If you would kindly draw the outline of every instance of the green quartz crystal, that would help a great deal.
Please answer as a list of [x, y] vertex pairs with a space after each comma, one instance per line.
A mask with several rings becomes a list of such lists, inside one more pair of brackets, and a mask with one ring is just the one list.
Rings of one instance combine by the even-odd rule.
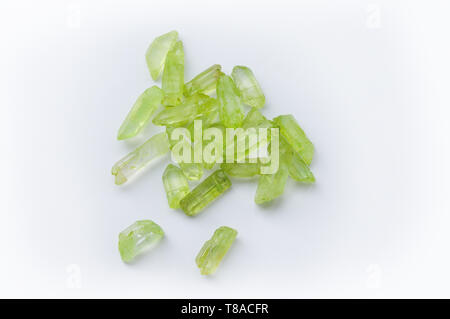
[[137, 256], [150, 249], [158, 243], [163, 237], [164, 233], [160, 226], [149, 220], [139, 220], [128, 227], [119, 234], [119, 242], [118, 246], [121, 257], [124, 262], [130, 262]]
[[237, 235], [237, 231], [231, 228], [226, 226], [222, 226], [217, 229], [214, 233], [211, 239], [207, 240], [199, 252], [196, 257], [196, 263], [199, 268], [202, 275], [210, 275], [215, 273], [221, 261], [226, 254], [233, 243]]
[[217, 100], [206, 95], [202, 94], [195, 94], [185, 99], [185, 100], [182, 104], [175, 107], [167, 107], [159, 113], [153, 118], [153, 124], [158, 125], [177, 127], [184, 126], [188, 124], [196, 118], [200, 116], [206, 115], [212, 112], [215, 112], [218, 108]]
[[231, 77], [222, 74], [219, 78], [217, 85], [217, 98], [219, 102], [219, 106], [220, 118], [224, 126], [228, 128], [235, 128], [240, 127], [245, 116], [242, 108], [242, 104], [240, 96], [238, 91]]
[[217, 198], [221, 194], [227, 190], [231, 186], [231, 182], [225, 174], [223, 170], [217, 170], [209, 176], [192, 190], [192, 191], [181, 200], [180, 205], [185, 214], [189, 216], [194, 216], [203, 210], [206, 206]]
[[130, 138], [136, 136], [143, 128], [148, 122], [153, 114], [161, 103], [163, 97], [163, 93], [161, 89], [154, 85], [153, 87], [146, 89], [139, 97], [128, 114], [121, 126], [118, 133], [117, 139], [122, 140]]
[[215, 64], [196, 76], [190, 81], [185, 84], [185, 95], [189, 96], [195, 93], [211, 94], [211, 93], [215, 92], [216, 88], [216, 84], [218, 79], [221, 74], [221, 65]]
[[167, 106], [175, 106], [181, 103], [183, 95], [184, 85], [184, 56], [183, 45], [181, 41], [177, 41], [171, 50], [168, 52], [163, 73], [162, 82], [162, 89], [166, 95], [163, 100], [163, 104]]
[[153, 136], [143, 144], [117, 162], [112, 168], [111, 172], [115, 177], [115, 183], [118, 185], [125, 183], [128, 179], [134, 175], [143, 167], [153, 160], [165, 154], [169, 151], [169, 143], [165, 132], [161, 132]]
[[280, 128], [280, 133], [286, 140], [289, 145], [298, 153], [305, 163], [309, 166], [312, 160], [314, 152], [314, 147], [312, 143], [308, 138], [295, 119], [292, 115], [282, 115], [273, 119], [274, 123]]
[[181, 170], [181, 169], [169, 163], [164, 172], [162, 177], [164, 186], [166, 193], [169, 207], [175, 209], [179, 208], [179, 204], [180, 200], [186, 196], [190, 191], [187, 179]]
[[234, 177], [245, 178], [253, 177], [254, 176], [260, 174], [260, 164], [258, 163], [222, 163], [221, 165], [221, 169], [222, 169], [229, 175]]
[[155, 38], [154, 40], [150, 45], [146, 52], [146, 59], [147, 65], [151, 75], [152, 79], [156, 81], [159, 77], [164, 67], [167, 55], [169, 51], [174, 45], [178, 39], [178, 34], [175, 30]]
[[309, 168], [305, 163], [298, 153], [293, 150], [285, 141], [283, 137], [281, 137], [283, 145], [287, 145], [292, 155], [292, 159], [288, 167], [289, 176], [293, 179], [300, 182], [307, 183], [315, 183], [315, 178], [313, 174]]
[[273, 126], [272, 122], [267, 119], [257, 108], [252, 107], [244, 119], [242, 126], [245, 129], [252, 128], [269, 128], [273, 127]]
[[243, 103], [256, 108], [262, 108], [265, 103], [265, 97], [262, 90], [253, 73], [248, 67], [242, 66], [234, 66], [232, 73], [232, 77], [236, 85], [240, 92], [242, 99]]

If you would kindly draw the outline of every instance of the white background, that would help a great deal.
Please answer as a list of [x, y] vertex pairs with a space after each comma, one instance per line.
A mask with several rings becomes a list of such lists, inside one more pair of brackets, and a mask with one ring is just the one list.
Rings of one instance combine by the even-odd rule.
[[[2, 1], [0, 5], [0, 128], [1, 132], [0, 237], [0, 297], [156, 297], [160, 298], [243, 297], [304, 298], [331, 297], [450, 297], [449, 216], [449, 104], [450, 60], [448, 1], [315, 0], [310, 1]], [[220, 62], [227, 73], [237, 64], [251, 66], [266, 94], [267, 104], [263, 111], [269, 117], [292, 112], [317, 148], [312, 167], [318, 183], [310, 188], [289, 182], [284, 196], [268, 207], [258, 207], [253, 201], [257, 181], [234, 180], [232, 189], [200, 215], [192, 219], [168, 208], [161, 180], [167, 158], [153, 165], [136, 179], [121, 188], [114, 185], [110, 170], [112, 164], [160, 128], [149, 127], [142, 138], [124, 142], [115, 140], [118, 127], [139, 94], [152, 84], [143, 54], [153, 38], [171, 30], [178, 30], [185, 46], [187, 80], [210, 65]], [[138, 219], [152, 219], [162, 226], [168, 236], [158, 247], [129, 266], [121, 262], [117, 247], [118, 233]], [[201, 277], [193, 259], [203, 243], [222, 224], [238, 229], [238, 238], [216, 274], [209, 278]]]

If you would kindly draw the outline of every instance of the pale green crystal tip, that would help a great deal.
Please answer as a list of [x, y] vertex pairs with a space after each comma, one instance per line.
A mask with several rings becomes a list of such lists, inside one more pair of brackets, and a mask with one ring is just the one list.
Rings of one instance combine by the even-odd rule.
[[197, 93], [210, 94], [216, 90], [216, 84], [218, 79], [221, 74], [221, 65], [215, 64], [196, 76], [190, 81], [186, 83], [184, 89], [187, 96]]
[[130, 262], [137, 256], [152, 248], [155, 245], [164, 237], [164, 233], [160, 226], [150, 220], [141, 220], [135, 222], [124, 230], [119, 235], [119, 242], [118, 246], [121, 257], [124, 262]]
[[181, 103], [183, 95], [184, 87], [184, 54], [183, 45], [181, 41], [177, 41], [173, 47], [170, 50], [167, 55], [162, 78], [162, 89], [166, 95], [163, 100], [163, 104], [167, 106], [175, 106]]
[[206, 206], [231, 187], [231, 181], [226, 175], [223, 170], [217, 170], [209, 176], [203, 181], [198, 185], [188, 194], [180, 201], [180, 205], [185, 214], [189, 216], [194, 216], [203, 210]]
[[225, 127], [230, 128], [235, 128], [240, 127], [244, 119], [245, 115], [242, 108], [242, 104], [238, 89], [236, 87], [233, 81], [229, 76], [222, 74], [219, 78], [216, 90], [217, 94], [217, 98], [219, 102], [219, 109], [220, 119]]
[[265, 103], [265, 97], [262, 90], [253, 73], [250, 68], [243, 66], [234, 66], [232, 73], [232, 77], [239, 91], [242, 98], [243, 103], [256, 108], [262, 108]]
[[179, 208], [179, 204], [180, 200], [186, 196], [190, 191], [187, 179], [184, 175], [181, 169], [171, 164], [169, 164], [166, 168], [163, 174], [163, 183], [166, 193], [168, 202], [170, 207], [174, 209]]
[[152, 79], [156, 81], [159, 77], [164, 67], [167, 55], [169, 51], [174, 45], [178, 39], [178, 35], [177, 31], [172, 31], [155, 38], [154, 40], [150, 45], [146, 52], [146, 59], [147, 65], [151, 75]]
[[205, 243], [196, 257], [196, 263], [202, 275], [210, 275], [215, 273], [221, 261], [226, 254], [233, 243], [237, 235], [237, 231], [231, 228], [226, 226], [222, 226], [215, 231], [212, 238], [205, 242]]
[[156, 110], [162, 102], [163, 94], [162, 90], [156, 86], [146, 89], [139, 97], [128, 114], [126, 118], [122, 124], [119, 130], [117, 137], [118, 140], [122, 140], [130, 138], [136, 136], [145, 126], [149, 121], [151, 117]]

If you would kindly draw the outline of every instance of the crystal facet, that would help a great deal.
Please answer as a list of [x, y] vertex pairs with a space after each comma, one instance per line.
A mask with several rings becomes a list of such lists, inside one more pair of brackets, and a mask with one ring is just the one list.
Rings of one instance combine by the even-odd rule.
[[167, 106], [175, 106], [181, 103], [183, 95], [184, 85], [184, 56], [183, 45], [181, 41], [177, 41], [171, 50], [168, 52], [163, 73], [162, 80], [162, 89], [166, 95], [163, 100], [163, 104]]
[[189, 96], [195, 93], [199, 93], [208, 94], [215, 92], [216, 88], [216, 84], [219, 77], [221, 73], [221, 65], [215, 64], [196, 76], [190, 81], [185, 84], [185, 95]]
[[228, 128], [235, 128], [240, 127], [245, 116], [242, 108], [242, 104], [240, 96], [238, 91], [231, 77], [227, 76], [223, 74], [219, 78], [217, 85], [217, 98], [219, 102], [219, 106], [220, 118], [224, 126]]
[[169, 144], [166, 133], [162, 132], [153, 136], [143, 144], [117, 162], [112, 168], [111, 172], [115, 177], [115, 183], [118, 185], [125, 183], [128, 179], [134, 175], [143, 167], [151, 161], [165, 154], [169, 151]]
[[206, 206], [217, 198], [221, 194], [227, 190], [231, 186], [231, 182], [222, 170], [217, 170], [209, 176], [192, 190], [192, 191], [181, 200], [180, 205], [185, 214], [189, 216], [194, 216], [203, 210]]
[[253, 73], [248, 67], [242, 66], [234, 66], [232, 73], [232, 77], [236, 85], [240, 92], [242, 99], [243, 103], [256, 108], [262, 108], [265, 103], [265, 97], [262, 90]]
[[[293, 179], [300, 182], [307, 183], [315, 183], [315, 178], [313, 174], [309, 168], [305, 163], [298, 153], [293, 150], [289, 145], [286, 146], [290, 149], [288, 150], [292, 155], [292, 159], [288, 167], [289, 176]], [[280, 137], [283, 139], [282, 143], [287, 144], [284, 139], [285, 138]]]
[[124, 262], [130, 262], [138, 255], [150, 249], [160, 241], [163, 237], [164, 233], [160, 226], [149, 220], [141, 220], [135, 222], [124, 230], [119, 235], [119, 250], [121, 257]]
[[166, 60], [167, 54], [177, 41], [178, 37], [178, 33], [176, 31], [172, 31], [155, 38], [154, 40], [150, 45], [146, 52], [146, 59], [147, 65], [151, 75], [152, 79], [156, 81], [159, 77], [163, 69]]
[[234, 177], [245, 178], [253, 177], [254, 176], [260, 174], [260, 164], [258, 163], [222, 163], [221, 165], [221, 169], [222, 169], [229, 175]]
[[166, 167], [162, 178], [168, 201], [169, 207], [175, 209], [179, 208], [179, 204], [180, 200], [186, 196], [190, 191], [189, 187], [188, 182], [181, 169], [171, 164]]
[[121, 126], [118, 133], [117, 139], [122, 140], [136, 136], [143, 128], [148, 122], [153, 114], [161, 103], [163, 97], [163, 93], [161, 89], [156, 86], [154, 86], [144, 91], [139, 97], [128, 114]]
[[221, 261], [226, 254], [233, 243], [237, 235], [237, 231], [231, 228], [226, 226], [222, 226], [217, 229], [214, 233], [211, 239], [207, 240], [204, 244], [199, 252], [196, 257], [196, 263], [202, 275], [210, 275], [215, 273]]
[[310, 165], [313, 157], [314, 151], [314, 147], [312, 143], [308, 138], [295, 119], [292, 115], [282, 115], [273, 119], [274, 123], [280, 128], [280, 134], [285, 138], [288, 143], [300, 156], [307, 165]]

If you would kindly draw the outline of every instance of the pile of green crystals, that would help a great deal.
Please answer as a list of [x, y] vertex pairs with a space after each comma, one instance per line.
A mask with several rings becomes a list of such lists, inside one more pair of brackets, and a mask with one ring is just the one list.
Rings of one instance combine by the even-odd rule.
[[[314, 183], [315, 179], [309, 167], [313, 157], [314, 149], [313, 145], [292, 115], [281, 115], [269, 120], [259, 111], [265, 105], [265, 96], [252, 71], [247, 66], [234, 66], [230, 77], [222, 72], [221, 65], [215, 64], [203, 71], [188, 82], [184, 83], [184, 54], [183, 45], [176, 30], [155, 38], [146, 52], [146, 61], [152, 78], [156, 81], [162, 76], [162, 87], [153, 86], [145, 90], [138, 98], [119, 129], [117, 139], [123, 140], [137, 136], [150, 121], [155, 125], [165, 127], [164, 131], [154, 135], [140, 146], [117, 162], [112, 169], [116, 184], [120, 185], [126, 182], [142, 168], [155, 159], [173, 151], [177, 142], [170, 139], [172, 131], [176, 128], [185, 127], [192, 133], [195, 120], [202, 120], [202, 128], [219, 128], [223, 133], [226, 128], [279, 128], [279, 169], [272, 174], [261, 174], [261, 163], [208, 163], [201, 160], [168, 164], [163, 174], [162, 178], [169, 206], [174, 209], [180, 208], [187, 216], [194, 216], [201, 212], [204, 208], [232, 186], [229, 176], [236, 178], [247, 178], [259, 176], [258, 183], [254, 200], [258, 204], [269, 202], [282, 195], [288, 177], [302, 183]], [[123, 260], [127, 262], [160, 240], [165, 233], [154, 221], [138, 221], [123, 231], [119, 236], [119, 249]], [[208, 240], [199, 253], [196, 260], [202, 274], [212, 274], [238, 234], [235, 230], [224, 226], [216, 230], [212, 239]], [[192, 190], [189, 184], [202, 178], [206, 170], [215, 170]], [[194, 140], [185, 138], [185, 143], [194, 149]]]

